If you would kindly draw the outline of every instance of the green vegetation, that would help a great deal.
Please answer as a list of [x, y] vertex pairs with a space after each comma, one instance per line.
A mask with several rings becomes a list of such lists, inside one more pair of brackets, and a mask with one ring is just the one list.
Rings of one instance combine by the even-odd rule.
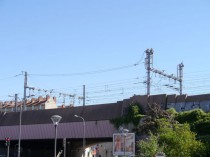
[[197, 134], [196, 135], [197, 140], [201, 141], [205, 146], [205, 151], [206, 155], [204, 156], [210, 156], [210, 113], [205, 113], [203, 110], [199, 109], [194, 109], [196, 110], [187, 111], [179, 113], [175, 116], [175, 118], [178, 122], [182, 123], [186, 123], [190, 125], [190, 129]]
[[137, 103], [133, 103], [131, 104], [130, 104], [128, 108], [125, 110], [126, 112], [122, 117], [116, 118], [111, 120], [111, 124], [112, 122], [115, 126], [117, 128], [123, 124], [133, 123], [136, 127], [139, 123], [139, 120], [143, 117], [145, 116], [141, 113], [143, 113], [143, 110], [141, 109], [139, 104]]
[[200, 109], [196, 109], [194, 110], [182, 112], [176, 115], [175, 119], [181, 123], [188, 123], [190, 126], [191, 130], [197, 133], [199, 135], [197, 136], [208, 135], [210, 134], [210, 113], [206, 113], [202, 110]]
[[195, 138], [195, 133], [191, 132], [189, 126], [190, 125], [184, 124], [185, 125], [175, 124], [171, 124], [166, 120], [161, 118], [160, 127], [158, 130], [158, 134], [157, 135], [151, 134], [148, 138], [148, 139], [138, 141], [137, 143], [138, 153], [137, 157], [154, 157], [157, 152], [164, 151], [167, 157], [198, 157], [204, 155], [205, 157], [205, 151], [204, 153], [205, 148], [203, 144]]
[[[199, 109], [190, 111], [183, 112], [177, 113], [174, 109], [162, 110], [159, 105], [156, 104], [148, 105], [148, 110], [144, 116], [141, 109], [137, 103], [134, 103], [129, 106], [126, 113], [122, 117], [112, 120], [117, 128], [123, 124], [133, 123], [135, 126], [135, 130], [136, 134], [141, 140], [137, 141], [136, 147], [137, 147], [136, 155], [139, 157], [153, 157], [157, 152], [162, 151], [166, 154], [167, 157], [206, 157], [210, 156], [210, 113], [206, 113]], [[139, 122], [141, 118], [141, 124]]]
[[161, 109], [159, 105], [155, 104], [151, 104], [153, 105], [149, 105], [148, 112], [149, 116], [147, 116], [143, 123], [138, 126], [137, 134], [144, 134], [148, 135], [149, 140], [142, 140], [137, 143], [138, 157], [149, 156], [153, 156], [159, 151], [163, 151], [167, 157], [207, 157], [207, 150], [204, 144], [197, 139], [196, 138], [196, 134], [190, 130], [190, 125], [186, 123], [182, 124], [175, 120], [179, 115], [174, 109], [171, 109], [166, 111]]
[[167, 153], [167, 157], [175, 157], [173, 156], [180, 157], [195, 157], [203, 153], [204, 147], [204, 146], [200, 141], [196, 140], [195, 133], [191, 132], [188, 124], [182, 124], [184, 125], [178, 124], [170, 124], [169, 122], [165, 122], [163, 120], [160, 126], [158, 134], [159, 134], [159, 140], [158, 138], [159, 145], [164, 145], [164, 151], [166, 155]]
[[153, 157], [155, 155], [159, 148], [158, 144], [158, 140], [157, 136], [155, 136], [151, 134], [148, 139], [138, 141], [137, 144], [138, 149], [139, 147], [138, 156], [141, 157]]

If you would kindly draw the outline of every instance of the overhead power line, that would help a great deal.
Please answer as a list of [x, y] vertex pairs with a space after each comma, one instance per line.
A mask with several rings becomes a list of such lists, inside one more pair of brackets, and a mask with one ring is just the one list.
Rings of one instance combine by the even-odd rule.
[[108, 72], [120, 70], [129, 68], [134, 67], [140, 64], [140, 63], [142, 59], [140, 60], [134, 64], [128, 65], [123, 66], [119, 67], [112, 68], [106, 69], [97, 70], [84, 72], [73, 73], [67, 74], [30, 74], [30, 76], [41, 76], [50, 77], [63, 76], [61, 77], [66, 76], [66, 77], [70, 76], [85, 75], [87, 75], [96, 74]]
[[8, 77], [0, 78], [0, 80], [6, 80], [17, 77], [23, 74], [19, 74], [17, 75]]

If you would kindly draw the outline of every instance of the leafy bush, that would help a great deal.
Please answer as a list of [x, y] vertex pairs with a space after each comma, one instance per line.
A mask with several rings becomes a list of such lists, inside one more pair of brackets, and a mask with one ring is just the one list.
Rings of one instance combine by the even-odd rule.
[[196, 110], [187, 111], [176, 114], [175, 119], [181, 123], [188, 123], [190, 126], [191, 130], [195, 132], [199, 135], [206, 135], [210, 134], [209, 129], [210, 131], [210, 115], [209, 113], [205, 113], [203, 110], [199, 109], [194, 109]]
[[173, 108], [168, 109], [166, 110], [169, 114], [174, 116], [178, 114], [178, 112]]
[[141, 141], [137, 142], [138, 151], [138, 155], [136, 156], [141, 157], [153, 157], [156, 153], [158, 150], [158, 141], [157, 136], [151, 135], [148, 139], [144, 140], [139, 140]]
[[190, 129], [189, 125], [185, 124], [183, 125], [177, 124], [173, 124], [173, 125], [166, 122], [167, 123], [162, 123], [162, 125], [160, 129], [159, 130], [159, 143], [160, 145], [165, 144], [164, 151], [165, 152], [167, 157], [175, 157], [173, 156], [180, 157], [195, 157], [202, 154], [203, 150], [205, 149], [204, 145], [200, 142], [196, 140], [195, 132], [194, 134]]
[[203, 110], [199, 109], [194, 109], [196, 110], [184, 111], [186, 112], [181, 112], [178, 114], [177, 115], [175, 119], [181, 123], [187, 123], [185, 122], [189, 123], [192, 123], [200, 119], [205, 117], [206, 115], [206, 114]]
[[[172, 109], [168, 110], [167, 109], [167, 113], [163, 112], [155, 105], [153, 105], [149, 113], [154, 115], [149, 115], [142, 125], [139, 125], [138, 131], [146, 128], [149, 133], [149, 131], [153, 133], [151, 140], [144, 141], [140, 141], [136, 146], [140, 149], [138, 156], [141, 157], [146, 156], [150, 157], [154, 156], [154, 152], [162, 148], [167, 157], [205, 157], [210, 156], [209, 150], [210, 146], [209, 142], [204, 144], [200, 141], [201, 139], [204, 143], [204, 139], [200, 137], [200, 140], [196, 139], [196, 133], [192, 132], [191, 129], [193, 126], [198, 132], [200, 128], [203, 132], [207, 128], [209, 120], [209, 114], [204, 113], [202, 110], [197, 110], [189, 111], [181, 113], [178, 113]], [[181, 124], [177, 121], [173, 119], [175, 118], [185, 124]], [[191, 123], [187, 124], [188, 120]]]
[[142, 115], [143, 111], [138, 103], [133, 103], [131, 104], [130, 104], [128, 108], [125, 110], [127, 110], [126, 114], [125, 114], [121, 117], [120, 117], [110, 120], [110, 122], [114, 124], [116, 128], [120, 128], [118, 127], [123, 124], [133, 123], [136, 127], [139, 123], [139, 120], [143, 117], [144, 117], [143, 113]]

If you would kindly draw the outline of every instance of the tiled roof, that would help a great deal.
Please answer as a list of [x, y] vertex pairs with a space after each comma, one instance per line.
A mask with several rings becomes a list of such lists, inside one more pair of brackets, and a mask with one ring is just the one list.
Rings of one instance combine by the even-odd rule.
[[[46, 97], [39, 96], [38, 98], [33, 98], [26, 101], [26, 105], [27, 107], [32, 106], [45, 105], [46, 102], [50, 99], [52, 99], [56, 105], [56, 99], [55, 97], [51, 98], [50, 97], [48, 94]], [[0, 108], [10, 108], [15, 107], [15, 101], [7, 101], [3, 102], [0, 102]], [[23, 104], [23, 101], [18, 101], [17, 103], [17, 107], [18, 107]]]

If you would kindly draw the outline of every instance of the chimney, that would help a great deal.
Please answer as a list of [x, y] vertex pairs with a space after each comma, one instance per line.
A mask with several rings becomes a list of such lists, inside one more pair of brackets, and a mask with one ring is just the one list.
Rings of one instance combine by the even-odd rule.
[[50, 98], [50, 96], [48, 95], [46, 95], [46, 100], [49, 100]]
[[43, 101], [43, 97], [41, 96], [39, 96], [38, 99], [39, 103], [41, 101]]
[[56, 97], [53, 97], [54, 102], [57, 103]]

